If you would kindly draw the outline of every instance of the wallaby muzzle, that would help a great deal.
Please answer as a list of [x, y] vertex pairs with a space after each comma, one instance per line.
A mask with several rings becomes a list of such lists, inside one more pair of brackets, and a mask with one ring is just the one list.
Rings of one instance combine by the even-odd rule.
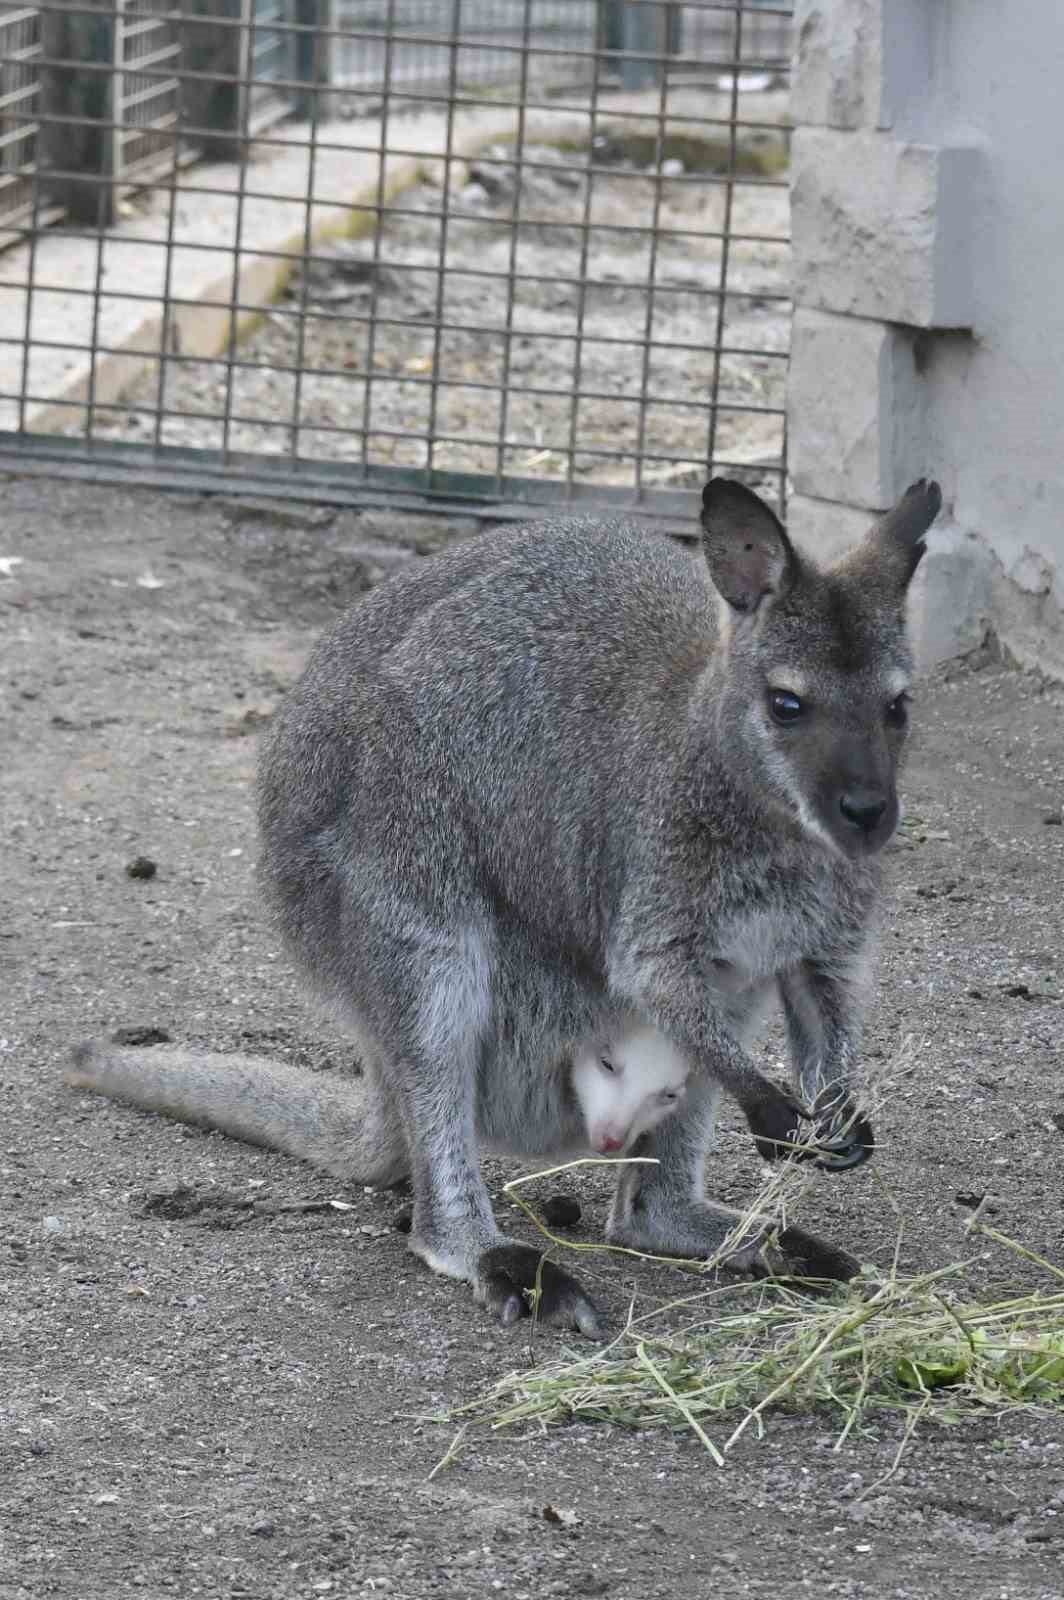
[[839, 801], [839, 809], [845, 820], [870, 847], [875, 846], [892, 831], [896, 821], [897, 805], [893, 795], [885, 795], [880, 790], [868, 787], [854, 787], [843, 792]]

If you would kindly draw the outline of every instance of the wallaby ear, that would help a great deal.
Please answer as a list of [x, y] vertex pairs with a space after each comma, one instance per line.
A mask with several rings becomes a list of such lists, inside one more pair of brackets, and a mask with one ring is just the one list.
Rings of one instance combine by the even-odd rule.
[[738, 481], [714, 477], [703, 490], [701, 519], [704, 551], [715, 587], [729, 606], [739, 613], [754, 613], [765, 596], [780, 593], [792, 584], [798, 561], [784, 529], [772, 510], [753, 492]]
[[873, 528], [869, 541], [882, 559], [886, 559], [899, 574], [903, 586], [907, 586], [926, 551], [925, 535], [941, 508], [942, 500], [940, 486], [933, 480], [921, 479], [910, 486], [895, 506]]

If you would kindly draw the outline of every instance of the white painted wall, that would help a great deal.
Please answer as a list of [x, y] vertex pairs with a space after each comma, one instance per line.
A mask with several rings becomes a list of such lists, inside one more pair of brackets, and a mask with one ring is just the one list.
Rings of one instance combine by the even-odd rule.
[[916, 625], [922, 659], [928, 663], [974, 647], [990, 626], [1017, 658], [1064, 677], [1064, 3], [1030, 0], [800, 0], [793, 105], [797, 128], [793, 187], [796, 309], [789, 407], [795, 488], [792, 518], [798, 539], [822, 549], [854, 535], [914, 477], [929, 471], [942, 482], [948, 508], [917, 596]]

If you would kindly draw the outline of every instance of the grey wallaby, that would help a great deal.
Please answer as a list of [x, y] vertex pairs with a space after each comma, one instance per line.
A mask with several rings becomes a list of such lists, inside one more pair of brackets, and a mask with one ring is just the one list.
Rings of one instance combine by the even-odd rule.
[[[935, 483], [917, 482], [851, 554], [824, 570], [796, 551], [770, 508], [742, 484], [714, 478], [703, 491], [702, 557], [617, 517], [579, 518], [477, 537], [390, 579], [353, 607], [322, 639], [268, 734], [259, 771], [263, 881], [287, 945], [309, 985], [346, 1022], [360, 1050], [363, 1080], [345, 1085], [254, 1058], [85, 1047], [71, 1081], [305, 1157], [371, 1183], [413, 1180], [412, 1250], [437, 1271], [464, 1280], [504, 1322], [523, 1314], [537, 1285], [541, 1310], [595, 1335], [599, 1316], [575, 1278], [498, 1230], [478, 1165], [481, 1148], [549, 1154], [573, 1120], [563, 1067], [590, 1039], [624, 1035], [636, 1018], [691, 1068], [678, 1109], [640, 1137], [637, 1149], [658, 1163], [621, 1166], [606, 1236], [634, 1250], [704, 1259], [717, 1252], [737, 1217], [704, 1197], [704, 1170], [722, 1090], [739, 1101], [763, 1156], [787, 1151], [807, 1116], [825, 1166], [854, 1166], [872, 1152], [872, 1131], [851, 1097], [884, 847], [897, 823], [896, 774], [905, 739], [911, 663], [905, 628], [906, 593], [942, 499]], [[797, 1095], [764, 1078], [743, 1043], [772, 998], [783, 1002]], [[842, 1278], [856, 1270], [849, 1254], [794, 1227], [773, 1240], [774, 1259], [798, 1274]], [[730, 1266], [765, 1271], [769, 1223], [732, 1242]]]

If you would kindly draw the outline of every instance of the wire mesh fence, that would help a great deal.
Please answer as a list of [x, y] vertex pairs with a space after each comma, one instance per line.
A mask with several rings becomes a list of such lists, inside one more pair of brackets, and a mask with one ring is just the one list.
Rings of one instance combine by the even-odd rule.
[[212, 488], [240, 483], [276, 494], [490, 506], [503, 513], [542, 504], [612, 502], [685, 517], [708, 469], [729, 471], [784, 500], [786, 481], [784, 394], [789, 330], [787, 93], [792, 20], [789, 3], [737, 0], [255, 0], [80, 0], [33, 7], [0, 4], [0, 456], [51, 470]]

